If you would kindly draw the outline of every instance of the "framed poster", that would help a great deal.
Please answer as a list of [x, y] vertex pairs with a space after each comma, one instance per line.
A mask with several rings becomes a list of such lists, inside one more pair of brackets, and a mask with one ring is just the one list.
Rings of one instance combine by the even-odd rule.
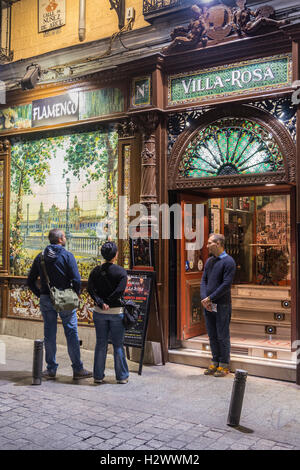
[[39, 27], [38, 29], [39, 33], [48, 31], [65, 25], [66, 21], [66, 9], [65, 0], [38, 0], [38, 15]]

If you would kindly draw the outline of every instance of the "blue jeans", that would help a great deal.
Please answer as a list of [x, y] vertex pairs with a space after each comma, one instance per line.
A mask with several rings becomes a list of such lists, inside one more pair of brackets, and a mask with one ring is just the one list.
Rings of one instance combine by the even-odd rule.
[[123, 323], [123, 314], [107, 314], [99, 313], [94, 311], [93, 316], [96, 332], [96, 343], [94, 361], [94, 378], [100, 380], [104, 379], [104, 373], [107, 353], [108, 341], [110, 336], [113, 345], [115, 374], [118, 381], [127, 379], [129, 375], [129, 372], [123, 345], [125, 329]]
[[[58, 365], [56, 362], [56, 345], [57, 323], [57, 312], [54, 308], [48, 295], [40, 295], [40, 308], [44, 322], [44, 336], [46, 357], [47, 369], [52, 372], [56, 372]], [[72, 364], [73, 371], [77, 372], [83, 369], [83, 365], [80, 358], [80, 349], [77, 325], [77, 318], [76, 309], [72, 311], [64, 311], [59, 313], [63, 325], [66, 338], [68, 351]]]
[[230, 332], [229, 328], [231, 316], [231, 305], [222, 305], [218, 304], [217, 308], [217, 312], [212, 312], [205, 310], [205, 319], [206, 327], [210, 342], [210, 346], [212, 354], [212, 362], [216, 365], [224, 366], [225, 365], [229, 365], [230, 359]]

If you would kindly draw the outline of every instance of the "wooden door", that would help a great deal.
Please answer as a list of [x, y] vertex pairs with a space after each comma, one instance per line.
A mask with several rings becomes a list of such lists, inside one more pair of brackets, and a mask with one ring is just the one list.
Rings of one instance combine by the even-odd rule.
[[[182, 236], [179, 241], [180, 277], [178, 297], [179, 313], [179, 319], [178, 323], [179, 327], [178, 337], [181, 339], [188, 339], [205, 333], [204, 311], [201, 304], [200, 291], [200, 284], [203, 273], [204, 266], [208, 256], [207, 244], [209, 233], [208, 210], [208, 203], [207, 199], [194, 196], [181, 195], [182, 231]], [[192, 228], [192, 232], [196, 233], [196, 227], [198, 237], [191, 238], [190, 228]], [[192, 227], [188, 227], [188, 217], [191, 215]], [[198, 212], [198, 226], [196, 226], [197, 205], [199, 205]], [[185, 213], [187, 217], [185, 224]], [[201, 232], [201, 237], [199, 234], [199, 228]]]

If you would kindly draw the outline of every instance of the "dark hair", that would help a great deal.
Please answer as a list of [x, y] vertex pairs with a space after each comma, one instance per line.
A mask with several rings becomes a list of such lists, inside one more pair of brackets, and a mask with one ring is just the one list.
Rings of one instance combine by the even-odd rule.
[[214, 242], [219, 242], [222, 247], [226, 246], [225, 245], [225, 238], [223, 234], [217, 234], [213, 233], [208, 236], [210, 237], [208, 238], [213, 237]]
[[103, 257], [106, 261], [110, 261], [111, 260], [115, 257], [118, 250], [117, 245], [113, 242], [108, 241], [103, 244], [101, 248], [101, 253]]
[[62, 229], [58, 229], [57, 228], [50, 230], [48, 236], [50, 244], [58, 244], [59, 240], [64, 236], [64, 232]]

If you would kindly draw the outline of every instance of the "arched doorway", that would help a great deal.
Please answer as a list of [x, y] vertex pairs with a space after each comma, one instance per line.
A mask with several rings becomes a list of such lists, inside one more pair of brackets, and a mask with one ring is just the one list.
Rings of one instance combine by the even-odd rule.
[[[281, 123], [268, 113], [249, 105], [229, 105], [209, 111], [196, 120], [178, 137], [170, 157], [168, 171], [169, 190], [176, 194], [182, 205], [193, 202], [205, 204], [203, 223], [205, 230], [204, 241], [211, 232], [224, 233], [227, 241], [226, 249], [237, 262], [237, 273], [232, 291], [233, 302], [232, 333], [232, 351], [236, 352], [235, 361], [242, 355], [257, 359], [256, 370], [265, 366], [260, 360], [291, 358], [291, 345], [295, 323], [295, 313], [293, 294], [294, 285], [291, 273], [294, 268], [295, 242], [294, 218], [293, 191], [295, 179], [295, 145], [289, 133]], [[177, 337], [187, 348], [196, 347], [202, 352], [201, 364], [205, 365], [209, 357], [208, 340], [203, 330], [204, 325], [201, 309], [200, 296], [196, 299], [207, 254], [204, 246], [197, 252], [191, 253], [186, 250], [185, 240], [181, 240], [177, 245], [179, 277], [177, 281]]]

